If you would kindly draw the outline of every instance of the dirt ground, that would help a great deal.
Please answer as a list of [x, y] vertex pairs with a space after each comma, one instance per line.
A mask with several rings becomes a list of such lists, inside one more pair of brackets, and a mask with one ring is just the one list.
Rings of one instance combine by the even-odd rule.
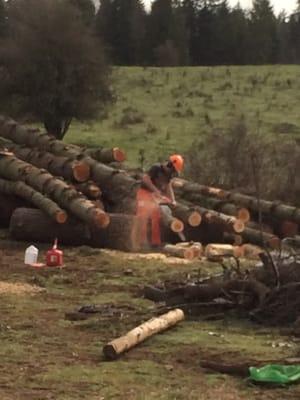
[[[226, 316], [219, 321], [187, 320], [166, 332], [151, 338], [112, 363], [105, 361], [102, 355], [102, 347], [108, 341], [123, 334], [140, 323], [159, 313], [153, 303], [140, 297], [143, 285], [169, 279], [181, 279], [190, 276], [214, 272], [217, 267], [199, 262], [186, 264], [168, 261], [156, 256], [144, 257], [91, 249], [87, 247], [64, 248], [65, 266], [60, 269], [51, 268], [37, 269], [24, 266], [23, 261], [24, 251], [28, 244], [0, 240], [2, 254], [0, 277], [1, 317], [0, 326], [1, 345], [0, 352], [0, 400], [65, 400], [150, 399], [263, 400], [300, 399], [300, 385], [281, 388], [260, 387], [243, 378], [224, 375], [200, 368], [200, 360], [221, 360], [225, 362], [235, 362], [269, 360], [300, 356], [298, 339], [284, 335], [278, 330], [255, 325], [248, 321], [234, 319]], [[79, 308], [88, 305], [99, 305], [99, 312], [84, 319], [70, 318]], [[38, 246], [40, 250], [40, 261], [43, 261], [47, 246]]]

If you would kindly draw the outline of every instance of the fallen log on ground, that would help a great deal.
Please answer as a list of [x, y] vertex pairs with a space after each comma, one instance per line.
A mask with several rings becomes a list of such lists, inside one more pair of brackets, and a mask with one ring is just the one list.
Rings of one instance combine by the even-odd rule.
[[0, 227], [3, 228], [8, 228], [9, 226], [11, 217], [14, 211], [18, 208], [26, 206], [26, 207], [30, 207], [31, 206], [27, 202], [20, 198], [16, 196], [10, 195], [5, 195], [1, 193], [0, 194]]
[[14, 211], [10, 220], [9, 230], [12, 238], [23, 241], [31, 242], [52, 243], [56, 237], [62, 245], [87, 245], [91, 239], [91, 234], [87, 226], [81, 223], [80, 221], [70, 217], [65, 224], [59, 224], [50, 219], [45, 213], [37, 209], [19, 208]]
[[205, 256], [210, 260], [221, 259], [224, 257], [233, 256], [238, 258], [243, 256], [243, 248], [239, 246], [235, 246], [228, 244], [210, 244], [206, 246], [205, 251]]
[[106, 227], [109, 223], [109, 216], [102, 210], [94, 206], [94, 204], [64, 182], [56, 178], [45, 170], [41, 170], [27, 163], [22, 161], [11, 155], [0, 153], [0, 176], [13, 181], [22, 181], [39, 192], [48, 195], [60, 206], [68, 210], [81, 220], [91, 225], [96, 225], [102, 227]]
[[130, 331], [125, 335], [121, 337], [110, 342], [103, 347], [103, 352], [106, 359], [111, 360], [115, 360], [123, 353], [134, 347], [138, 344], [157, 333], [161, 332], [175, 325], [180, 321], [184, 320], [184, 315], [183, 311], [179, 309], [174, 310], [169, 312], [156, 318], [153, 318], [139, 326]]
[[18, 240], [27, 241], [40, 242], [45, 243], [52, 242], [56, 236], [61, 244], [70, 245], [87, 245], [98, 248], [107, 248], [125, 251], [136, 251], [140, 250], [140, 235], [139, 231], [140, 225], [137, 217], [129, 215], [110, 214], [110, 224], [104, 229], [91, 228], [86, 225], [75, 218], [71, 218], [63, 225], [55, 223], [44, 213], [38, 209], [18, 208], [13, 213], [10, 222], [10, 233], [13, 238]]
[[67, 218], [67, 213], [62, 209], [53, 201], [35, 190], [31, 187], [22, 182], [18, 181], [17, 182], [9, 181], [0, 178], [0, 192], [6, 195], [15, 195], [25, 200], [29, 203], [35, 206], [46, 213], [48, 216], [58, 223], [62, 224], [66, 222]]
[[88, 164], [83, 161], [74, 160], [70, 160], [69, 158], [60, 156], [56, 156], [48, 152], [41, 152], [35, 149], [29, 148], [11, 143], [6, 145], [6, 148], [10, 151], [14, 153], [16, 157], [33, 165], [39, 168], [45, 169], [49, 171], [52, 175], [56, 176], [60, 176], [69, 181], [73, 181], [84, 182], [88, 180], [90, 176], [90, 168]]
[[138, 217], [132, 215], [120, 214], [109, 214], [110, 219], [110, 223], [105, 230], [101, 229], [91, 228], [91, 238], [90, 245], [96, 247], [120, 250], [122, 251], [135, 252], [139, 251], [141, 249], [140, 236], [140, 227], [141, 229], [140, 221]]
[[182, 258], [189, 260], [191, 260], [195, 258], [195, 255], [193, 249], [190, 247], [180, 247], [176, 245], [165, 245], [163, 248], [163, 253], [170, 256]]

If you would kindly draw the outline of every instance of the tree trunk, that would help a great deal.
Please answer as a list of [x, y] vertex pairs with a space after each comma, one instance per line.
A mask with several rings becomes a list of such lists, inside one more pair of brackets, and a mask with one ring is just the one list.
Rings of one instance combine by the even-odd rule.
[[225, 197], [225, 191], [221, 189], [217, 188], [210, 187], [196, 183], [192, 183], [185, 180], [179, 178], [175, 178], [172, 182], [173, 188], [174, 186], [175, 191], [178, 191], [178, 193], [196, 193], [214, 197], [223, 198]]
[[243, 255], [243, 251], [242, 247], [237, 246], [233, 246], [229, 244], [210, 244], [206, 246], [205, 251], [205, 256], [209, 259], [218, 259], [224, 257], [232, 256], [237, 257], [242, 257]]
[[67, 213], [59, 207], [56, 203], [51, 200], [24, 183], [19, 181], [17, 182], [8, 181], [0, 178], [0, 192], [7, 195], [15, 195], [25, 200], [29, 203], [32, 204], [43, 211], [52, 219], [58, 223], [65, 223], [67, 219]]
[[136, 252], [140, 250], [140, 222], [138, 217], [130, 215], [120, 214], [109, 214], [110, 218], [110, 223], [105, 230], [93, 228], [91, 228], [91, 239], [90, 244], [95, 247], [114, 249], [123, 251]]
[[199, 226], [201, 223], [202, 218], [199, 212], [183, 205], [179, 204], [178, 204], [174, 207], [172, 207], [172, 212], [173, 216], [177, 218], [183, 222], [185, 224], [187, 224], [193, 227]]
[[229, 215], [233, 216], [245, 223], [247, 223], [250, 219], [250, 214], [247, 208], [240, 208], [234, 204], [226, 202], [217, 198], [210, 197], [206, 197], [203, 195], [196, 193], [188, 193], [181, 196], [185, 199], [189, 201], [198, 206], [204, 207], [208, 209], [212, 209], [219, 212]]
[[161, 332], [175, 325], [180, 321], [184, 320], [184, 315], [183, 311], [179, 309], [175, 309], [161, 316], [150, 320], [137, 327], [130, 331], [125, 335], [119, 338], [112, 341], [104, 346], [103, 351], [106, 358], [111, 360], [115, 360], [118, 356], [157, 333]]
[[280, 240], [277, 236], [264, 232], [261, 233], [259, 230], [251, 229], [252, 228], [247, 228], [240, 234], [243, 238], [244, 242], [246, 242], [254, 244], [259, 246], [263, 246], [265, 245], [268, 247], [275, 248], [279, 248], [280, 244]]
[[105, 164], [113, 163], [115, 162], [120, 163], [126, 160], [126, 156], [125, 152], [121, 149], [117, 147], [113, 147], [115, 148], [93, 148], [84, 150], [84, 154], [94, 159], [95, 160]]
[[50, 197], [62, 207], [68, 210], [78, 218], [83, 221], [91, 225], [96, 225], [100, 227], [106, 227], [109, 223], [109, 216], [102, 210], [95, 207], [92, 203], [63, 181], [55, 178], [45, 170], [41, 170], [10, 155], [0, 154], [0, 176], [15, 181], [22, 181], [41, 193], [49, 195]]
[[161, 206], [161, 224], [163, 227], [163, 229], [168, 229], [175, 233], [179, 233], [183, 232], [184, 228], [184, 226], [183, 222], [178, 219], [173, 217], [171, 213], [172, 212], [168, 213], [169, 210], [166, 205], [165, 207], [167, 208], [162, 208]]
[[18, 208], [13, 213], [10, 222], [9, 230], [12, 237], [17, 240], [32, 242], [52, 243], [56, 237], [60, 243], [64, 245], [70, 245], [74, 246], [79, 245], [88, 245], [91, 239], [91, 235], [88, 227], [76, 219], [69, 218], [65, 224], [59, 224], [50, 219], [47, 215], [38, 209]]
[[[13, 142], [31, 147], [37, 148], [41, 151], [46, 151], [57, 155], [74, 159], [79, 159], [90, 166], [91, 170], [91, 179], [100, 185], [105, 199], [113, 205], [117, 205], [120, 209], [124, 205], [123, 210], [127, 205], [127, 201], [130, 206], [135, 202], [128, 202], [127, 199], [135, 200], [136, 196], [136, 191], [139, 187], [139, 183], [128, 175], [125, 171], [117, 170], [100, 163], [90, 157], [84, 155], [84, 151], [80, 147], [72, 145], [67, 145], [61, 141], [57, 140], [53, 137], [33, 130], [29, 130], [10, 119], [6, 119], [0, 116], [0, 135], [5, 138], [13, 141]], [[134, 214], [135, 209], [129, 211]]]
[[225, 232], [223, 234], [223, 242], [229, 244], [231, 244], [235, 246], [239, 246], [242, 245], [243, 241], [243, 239], [241, 235]]
[[75, 189], [83, 194], [88, 198], [93, 200], [98, 199], [100, 198], [102, 193], [101, 190], [98, 185], [97, 185], [92, 181], [87, 181], [87, 182], [75, 184], [72, 185]]
[[39, 168], [47, 169], [52, 175], [56, 176], [60, 176], [69, 181], [85, 182], [89, 179], [90, 175], [90, 168], [88, 164], [83, 161], [71, 160], [69, 158], [60, 156], [55, 156], [48, 152], [41, 152], [37, 150], [22, 146], [14, 144], [8, 144], [6, 147], [15, 154], [16, 157], [33, 165]]
[[170, 256], [182, 258], [190, 260], [193, 260], [195, 257], [196, 259], [193, 249], [190, 247], [182, 247], [175, 245], [165, 245], [163, 248], [163, 253], [166, 254]]

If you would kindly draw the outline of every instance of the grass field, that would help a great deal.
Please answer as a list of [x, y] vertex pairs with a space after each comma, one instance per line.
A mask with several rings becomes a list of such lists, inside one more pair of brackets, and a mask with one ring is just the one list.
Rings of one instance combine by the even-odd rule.
[[[153, 303], [141, 297], [141, 289], [145, 283], [153, 283], [167, 279], [182, 279], [188, 274], [195, 277], [201, 268], [202, 274], [219, 271], [216, 267], [200, 262], [187, 265], [170, 265], [158, 260], [133, 258], [128, 259], [121, 253], [108, 254], [100, 250], [94, 250], [84, 247], [65, 249], [65, 268], [38, 270], [23, 266], [23, 257], [26, 244], [5, 241], [2, 234], [1, 247], [2, 251], [0, 291], [1, 302], [0, 347], [1, 366], [0, 383], [0, 400], [106, 400], [110, 399], [145, 400], [157, 399], [166, 400], [297, 400], [300, 395], [299, 386], [295, 385], [289, 388], [269, 388], [256, 386], [243, 379], [206, 371], [199, 366], [202, 359], [214, 361], [219, 360], [229, 363], [251, 361], [254, 365], [257, 360], [279, 360], [285, 357], [295, 357], [299, 354], [298, 341], [281, 335], [278, 329], [271, 329], [228, 317], [218, 321], [210, 322], [203, 319], [186, 321], [166, 332], [150, 339], [113, 362], [104, 361], [102, 354], [102, 345], [156, 314]], [[110, 304], [110, 313], [97, 314], [86, 320], [73, 322], [65, 318], [65, 314], [87, 304]], [[44, 256], [47, 246], [40, 246], [40, 260]], [[284, 347], [286, 342], [292, 347]]]
[[127, 151], [129, 162], [136, 165], [139, 159], [139, 153], [141, 149], [145, 150], [146, 165], [163, 158], [171, 152], [176, 151], [184, 152], [192, 146], [194, 142], [200, 140], [215, 129], [224, 128], [239, 116], [244, 115], [251, 131], [258, 132], [262, 135], [277, 135], [278, 139], [289, 137], [300, 138], [300, 66], [248, 66], [246, 67], [213, 67], [169, 68], [128, 68], [122, 67], [113, 69], [113, 84], [116, 100], [104, 118], [84, 124], [74, 122], [66, 137], [66, 141], [92, 146], [102, 145], [123, 147]]

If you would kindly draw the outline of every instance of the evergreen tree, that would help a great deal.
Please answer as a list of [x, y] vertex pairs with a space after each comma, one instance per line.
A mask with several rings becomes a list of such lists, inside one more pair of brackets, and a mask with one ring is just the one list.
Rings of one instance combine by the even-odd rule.
[[142, 63], [143, 59], [143, 48], [145, 32], [145, 12], [143, 4], [141, 0], [102, 0], [96, 18], [96, 31], [100, 34], [107, 45], [110, 49], [111, 56], [114, 62], [121, 65], [132, 65]]
[[273, 63], [277, 61], [279, 44], [277, 29], [277, 22], [271, 5], [269, 0], [254, 0], [253, 4], [253, 8], [251, 11], [250, 30], [251, 40], [250, 55], [251, 53], [250, 62], [257, 64]]
[[93, 1], [91, 0], [69, 0], [71, 4], [75, 6], [80, 12], [83, 18], [83, 20], [87, 25], [91, 25], [93, 23], [95, 15], [95, 5]]
[[249, 63], [249, 27], [248, 20], [243, 9], [242, 9], [239, 4], [231, 11], [230, 17], [231, 21], [230, 25], [231, 29], [231, 46], [230, 55], [232, 64], [244, 65]]

